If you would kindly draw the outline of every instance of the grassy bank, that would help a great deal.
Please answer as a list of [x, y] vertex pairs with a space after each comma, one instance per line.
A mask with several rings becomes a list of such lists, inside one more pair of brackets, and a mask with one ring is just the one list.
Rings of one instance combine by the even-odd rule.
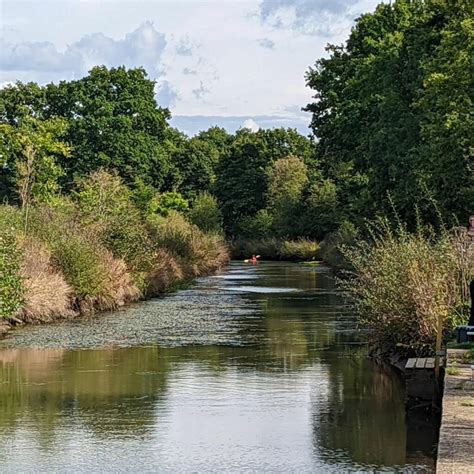
[[397, 353], [412, 356], [434, 355], [439, 317], [442, 322], [442, 336], [445, 340], [457, 325], [466, 324], [469, 317], [469, 303], [468, 284], [474, 276], [474, 248], [464, 228], [445, 231], [435, 234], [431, 228], [410, 233], [400, 226], [394, 231], [386, 221], [380, 221], [370, 230], [370, 237], [342, 250], [351, 269], [346, 274], [347, 279], [342, 281], [342, 285], [353, 301], [362, 324], [372, 330], [371, 336], [374, 349], [382, 355]]
[[231, 246], [232, 258], [245, 259], [249, 258], [253, 255], [260, 255], [261, 259], [272, 260], [309, 261], [317, 260], [320, 248], [319, 244], [314, 241], [306, 239], [291, 240], [287, 240], [275, 238], [267, 238], [263, 239], [242, 239], [234, 241]]
[[0, 319], [14, 324], [44, 322], [73, 317], [91, 311], [111, 310], [136, 300], [162, 294], [182, 283], [217, 270], [229, 260], [229, 253], [223, 237], [217, 233], [205, 233], [183, 216], [170, 210], [166, 216], [142, 212], [135, 204], [133, 194], [117, 176], [100, 171], [78, 182], [73, 193], [66, 197], [56, 197], [46, 203], [37, 203], [22, 209], [12, 206], [0, 206]]

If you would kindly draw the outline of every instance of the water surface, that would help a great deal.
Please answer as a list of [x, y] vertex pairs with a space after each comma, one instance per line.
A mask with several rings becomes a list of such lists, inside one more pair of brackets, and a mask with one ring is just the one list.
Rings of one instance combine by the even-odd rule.
[[31, 327], [15, 331], [0, 343], [0, 472], [295, 472], [390, 471], [425, 472], [433, 469], [434, 432], [430, 424], [421, 419], [409, 427], [405, 419], [403, 383], [391, 369], [367, 360], [363, 333], [357, 332], [355, 320], [336, 289], [329, 269], [282, 263], [263, 263], [255, 266], [233, 262], [224, 273], [200, 280], [194, 287], [164, 298], [143, 302], [115, 312], [55, 325]]

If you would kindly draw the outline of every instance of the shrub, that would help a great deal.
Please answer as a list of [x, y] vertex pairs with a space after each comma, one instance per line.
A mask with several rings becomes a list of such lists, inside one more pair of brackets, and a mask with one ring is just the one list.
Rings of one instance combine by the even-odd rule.
[[237, 226], [237, 234], [243, 237], [247, 237], [253, 240], [258, 240], [269, 239], [273, 232], [274, 219], [272, 214], [267, 209], [261, 209], [253, 216], [247, 216], [241, 219]]
[[205, 192], [198, 195], [194, 201], [193, 206], [188, 215], [189, 220], [204, 232], [222, 233], [223, 225], [222, 215], [216, 198], [207, 192]]
[[151, 267], [154, 251], [145, 223], [139, 210], [132, 202], [132, 195], [130, 191], [123, 183], [120, 177], [102, 170], [100, 170], [77, 182], [77, 189], [73, 195], [78, 207], [81, 222], [87, 227], [89, 232], [94, 234], [103, 246], [110, 250], [115, 257], [124, 260], [132, 273], [137, 284], [143, 289], [145, 275]]
[[314, 241], [306, 239], [300, 239], [293, 241], [283, 241], [280, 246], [278, 253], [282, 259], [307, 260], [316, 260], [320, 247], [318, 243]]
[[371, 238], [369, 242], [360, 241], [350, 249], [346, 249], [344, 253], [353, 268], [343, 286], [354, 301], [361, 322], [373, 330], [373, 338], [378, 348], [389, 351], [398, 350], [410, 354], [420, 355], [433, 353], [436, 338], [438, 317], [442, 317], [444, 330], [449, 330], [459, 317], [459, 313], [465, 306], [465, 288], [473, 275], [474, 257], [468, 250], [467, 238], [460, 234], [455, 235], [444, 233], [438, 237], [426, 232], [408, 233], [402, 226], [394, 233], [385, 221], [379, 221], [378, 228], [371, 231]]
[[293, 241], [285, 241], [275, 238], [268, 238], [264, 239], [245, 239], [234, 241], [232, 248], [232, 253], [235, 258], [248, 258], [253, 255], [260, 255], [261, 259], [278, 260], [313, 260], [317, 258], [319, 250], [319, 244], [314, 241], [306, 239], [301, 239]]
[[169, 192], [161, 194], [158, 198], [157, 205], [157, 213], [165, 217], [169, 215], [171, 211], [172, 212], [185, 213], [189, 210], [189, 203], [180, 193], [176, 192]]
[[343, 249], [346, 247], [354, 244], [358, 235], [358, 230], [350, 221], [343, 221], [337, 230], [327, 235], [321, 244], [319, 256], [329, 265], [336, 269], [348, 269], [349, 262], [344, 257]]
[[75, 314], [71, 307], [71, 302], [73, 294], [72, 288], [66, 281], [61, 272], [57, 269], [53, 268], [50, 251], [40, 241], [29, 238], [22, 241], [23, 255], [23, 260], [21, 266], [21, 274], [24, 279], [25, 292], [24, 303], [17, 313], [18, 318], [27, 321], [47, 321], [57, 317], [73, 316]]
[[0, 228], [0, 318], [8, 319], [12, 317], [24, 302], [25, 289], [23, 279], [20, 273], [20, 269], [22, 256], [14, 233], [12, 229]]
[[68, 283], [74, 290], [75, 306], [81, 311], [88, 311], [96, 309], [110, 309], [118, 306], [129, 300], [138, 298], [139, 292], [128, 273], [125, 263], [119, 259], [115, 259], [112, 254], [100, 243], [94, 227], [83, 227], [77, 210], [73, 203], [64, 200], [61, 204], [54, 208], [43, 206], [35, 208], [31, 219], [33, 231], [38, 238], [45, 242], [51, 253], [54, 264], [62, 273]]
[[157, 212], [159, 204], [159, 196], [156, 190], [152, 186], [147, 184], [143, 182], [143, 180], [137, 177], [134, 181], [133, 190], [131, 194], [131, 198], [133, 202], [136, 207], [141, 213], [145, 217], [155, 214]]
[[218, 268], [227, 261], [229, 257], [226, 245], [223, 238], [216, 234], [205, 234], [196, 226], [190, 223], [181, 215], [175, 212], [171, 212], [168, 217], [162, 218], [155, 221], [154, 226], [154, 237], [157, 247], [168, 251], [173, 257], [177, 258], [186, 276], [191, 277], [205, 274], [214, 269]]
[[23, 227], [23, 221], [22, 214], [18, 208], [8, 205], [0, 205], [0, 229], [9, 229], [13, 232], [19, 232]]
[[101, 309], [107, 309], [114, 308], [139, 299], [142, 293], [135, 283], [129, 271], [125, 262], [121, 259], [115, 258], [111, 252], [106, 251], [101, 254], [101, 262], [106, 270], [107, 277], [105, 283], [104, 289], [105, 297], [102, 295], [95, 305], [97, 306], [103, 305]]
[[191, 242], [193, 230], [192, 225], [180, 214], [176, 212], [172, 212], [166, 217], [160, 217], [153, 220], [150, 224], [152, 231], [152, 236], [155, 246], [159, 248], [164, 248], [170, 252], [175, 256], [182, 258], [186, 260], [192, 257], [192, 251]]
[[181, 267], [174, 257], [166, 249], [160, 249], [156, 254], [155, 261], [148, 274], [146, 280], [148, 284], [147, 293], [150, 296], [161, 294], [169, 290], [185, 277]]
[[279, 258], [279, 254], [281, 242], [277, 239], [273, 238], [267, 238], [265, 239], [244, 239], [235, 241], [232, 246], [232, 253], [235, 258], [248, 258], [254, 255], [260, 255], [262, 259], [266, 259], [275, 260]]

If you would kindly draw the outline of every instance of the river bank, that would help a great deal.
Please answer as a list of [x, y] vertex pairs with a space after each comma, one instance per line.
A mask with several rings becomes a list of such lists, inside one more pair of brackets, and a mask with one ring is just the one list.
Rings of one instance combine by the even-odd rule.
[[474, 384], [471, 366], [474, 360], [470, 359], [469, 351], [465, 350], [447, 349], [447, 368], [444, 380], [444, 390], [442, 408], [442, 415], [437, 460], [437, 472], [441, 474], [471, 473], [474, 465], [474, 439], [473, 435], [474, 425]]
[[221, 233], [203, 231], [180, 214], [171, 209], [162, 214], [143, 212], [134, 201], [132, 193], [117, 176], [101, 170], [82, 180], [71, 195], [57, 197], [49, 203], [36, 203], [27, 207], [0, 206], [0, 320], [4, 331], [18, 324], [43, 323], [73, 318], [84, 314], [113, 310], [139, 300], [164, 294], [197, 277], [213, 273], [229, 261], [229, 249]]

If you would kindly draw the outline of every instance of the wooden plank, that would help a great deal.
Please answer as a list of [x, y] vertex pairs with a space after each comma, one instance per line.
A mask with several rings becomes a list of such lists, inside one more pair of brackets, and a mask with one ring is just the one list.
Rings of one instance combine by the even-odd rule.
[[435, 367], [435, 358], [427, 358], [426, 361], [425, 368], [428, 369], [434, 369]]
[[414, 369], [415, 367], [416, 359], [414, 358], [409, 358], [406, 364], [405, 369]]
[[426, 358], [418, 358], [416, 362], [416, 368], [419, 369], [424, 369], [425, 367], [426, 362]]

